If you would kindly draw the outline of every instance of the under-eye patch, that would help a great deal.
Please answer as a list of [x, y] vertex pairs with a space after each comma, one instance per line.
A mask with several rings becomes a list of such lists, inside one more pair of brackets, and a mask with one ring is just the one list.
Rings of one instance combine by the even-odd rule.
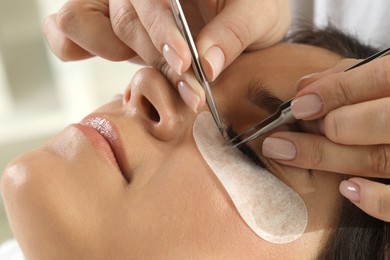
[[217, 176], [229, 195], [242, 218], [253, 231], [263, 239], [272, 243], [280, 244], [292, 242], [298, 238], [304, 233], [308, 219], [306, 206], [301, 198], [297, 193], [267, 170], [259, 167], [251, 161], [236, 148], [224, 140], [217, 128], [210, 113], [207, 112], [200, 113], [194, 123], [193, 130], [194, 138], [200, 152], [209, 166]]

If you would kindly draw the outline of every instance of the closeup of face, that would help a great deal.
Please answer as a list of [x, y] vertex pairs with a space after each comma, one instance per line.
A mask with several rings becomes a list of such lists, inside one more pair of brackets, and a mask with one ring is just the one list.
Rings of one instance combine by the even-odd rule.
[[[262, 239], [251, 230], [239, 215], [226, 191], [200, 153], [194, 141], [192, 129], [196, 115], [185, 106], [176, 91], [160, 72], [152, 69], [143, 69], [136, 74], [123, 94], [123, 98], [115, 100], [97, 110], [78, 124], [71, 125], [42, 147], [16, 159], [6, 168], [2, 181], [2, 191], [10, 222], [16, 238], [27, 257], [33, 259], [261, 259], [313, 259], [327, 243], [331, 229], [337, 226], [337, 216], [342, 201], [337, 188], [343, 176], [337, 174], [305, 170], [280, 165], [261, 156], [261, 144], [263, 137], [248, 143], [272, 173], [298, 193], [305, 203], [308, 211], [308, 223], [304, 234], [298, 239], [288, 244], [273, 244]], [[217, 79], [212, 88], [222, 118], [234, 132], [239, 133], [272, 113], [271, 108], [264, 107], [264, 89], [283, 102], [295, 96], [297, 80], [304, 75], [325, 70], [335, 65], [341, 57], [320, 48], [295, 44], [279, 44], [273, 47], [256, 52], [244, 53]], [[289, 127], [284, 126], [279, 129], [289, 131]]]

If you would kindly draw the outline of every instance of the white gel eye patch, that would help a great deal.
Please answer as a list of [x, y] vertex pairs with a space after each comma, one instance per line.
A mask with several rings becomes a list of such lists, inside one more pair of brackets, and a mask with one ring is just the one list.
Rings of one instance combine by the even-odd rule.
[[196, 118], [193, 128], [193, 132], [194, 138], [200, 152], [210, 167], [219, 179], [230, 196], [240, 215], [251, 229], [259, 236], [268, 242], [279, 244], [287, 243], [295, 240], [303, 234], [306, 227], [308, 218], [306, 206], [301, 198], [297, 193], [276, 177], [270, 172], [257, 166], [236, 148], [226, 142], [221, 135], [216, 126], [210, 113], [208, 112], [203, 112]]

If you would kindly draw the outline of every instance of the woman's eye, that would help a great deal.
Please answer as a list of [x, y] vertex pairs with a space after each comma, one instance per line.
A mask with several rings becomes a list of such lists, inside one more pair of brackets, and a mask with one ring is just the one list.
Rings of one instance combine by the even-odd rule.
[[[255, 151], [245, 143], [237, 147], [242, 153], [257, 165], [262, 168], [264, 168], [266, 169], [267, 167], [260, 159], [258, 155], [257, 155]], [[227, 129], [227, 133], [230, 139], [232, 139], [237, 136], [230, 126]], [[233, 143], [238, 143], [242, 140], [238, 139]]]

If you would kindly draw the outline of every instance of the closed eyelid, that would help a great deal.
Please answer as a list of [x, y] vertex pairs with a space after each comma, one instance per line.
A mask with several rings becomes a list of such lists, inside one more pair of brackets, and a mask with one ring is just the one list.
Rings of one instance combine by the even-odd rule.
[[[257, 106], [261, 109], [265, 110], [268, 114], [263, 120], [277, 111], [280, 105], [284, 103], [282, 100], [275, 96], [272, 92], [272, 85], [268, 84], [263, 78], [259, 78], [252, 80], [247, 88], [247, 99]], [[269, 167], [274, 168], [266, 162], [264, 158], [262, 159], [262, 153], [255, 151], [259, 149], [254, 148], [249, 145], [245, 143], [241, 145], [241, 149], [238, 147], [245, 155], [261, 167], [269, 169]], [[292, 132], [300, 132], [304, 133], [306, 132], [310, 133], [310, 125], [308, 129], [303, 120], [299, 120], [294, 123], [285, 125], [285, 130]], [[314, 179], [313, 172], [311, 169], [306, 169], [311, 179]], [[237, 143], [241, 141], [242, 140], [237, 140]], [[228, 128], [232, 130], [232, 126]], [[260, 166], [257, 162], [261, 162]], [[233, 137], [237, 135], [235, 133]]]
[[[265, 110], [268, 114], [263, 120], [275, 113], [278, 109], [284, 102], [279, 98], [272, 93], [273, 88], [271, 84], [267, 82], [264, 78], [259, 77], [252, 80], [249, 84], [247, 90], [247, 98], [257, 106], [260, 108]], [[297, 121], [297, 122], [287, 125], [289, 131], [296, 132], [307, 132], [305, 126], [301, 121]]]
[[[263, 168], [267, 168], [267, 167], [264, 162], [260, 159], [259, 155], [248, 145], [245, 143], [237, 147], [238, 149], [252, 161], [257, 165]], [[238, 135], [236, 134], [235, 134], [232, 128], [232, 127], [229, 126], [227, 129], [227, 133], [230, 139], [232, 139]], [[239, 137], [236, 141], [234, 141], [235, 144], [239, 143], [241, 141]]]

